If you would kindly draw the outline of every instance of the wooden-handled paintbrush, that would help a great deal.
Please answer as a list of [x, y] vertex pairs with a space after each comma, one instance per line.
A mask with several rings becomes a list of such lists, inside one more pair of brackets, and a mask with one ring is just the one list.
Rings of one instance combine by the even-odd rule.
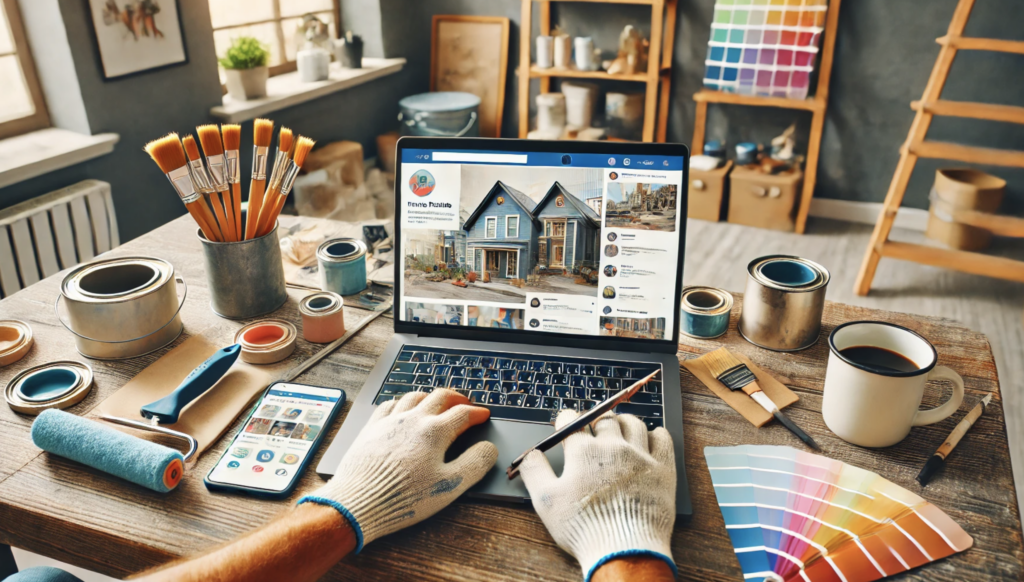
[[176, 133], [171, 133], [161, 138], [147, 143], [144, 149], [152, 158], [167, 177], [189, 212], [197, 223], [207, 239], [211, 241], [217, 241], [216, 235], [210, 223], [215, 222], [214, 218], [207, 208], [201, 202], [201, 196], [195, 189], [189, 170], [184, 149]]
[[288, 196], [303, 165], [305, 160], [315, 143], [312, 139], [300, 135], [296, 142], [294, 152], [275, 195], [272, 206], [269, 212], [261, 213], [261, 225], [257, 236], [262, 236], [269, 233], [274, 227]]
[[231, 186], [232, 209], [235, 222], [235, 240], [242, 241], [243, 233], [243, 223], [241, 215], [240, 155], [240, 148], [241, 126], [237, 124], [223, 124], [221, 127], [228, 172], [228, 179]]
[[254, 149], [246, 224], [244, 240], [254, 239], [264, 198], [267, 176], [267, 160], [269, 152], [269, 148], [273, 135], [273, 121], [261, 118], [254, 120]]
[[208, 124], [197, 127], [199, 138], [207, 163], [211, 180], [211, 185], [214, 191], [211, 195], [212, 203], [219, 219], [223, 219], [221, 230], [225, 241], [230, 242], [237, 241], [233, 206], [230, 199], [230, 187], [228, 173], [228, 166], [221, 139], [220, 128], [214, 124]]
[[757, 382], [757, 378], [748, 367], [725, 348], [720, 348], [701, 357], [711, 374], [720, 382], [732, 391], [741, 389], [763, 408], [770, 413], [784, 426], [810, 447], [817, 450], [821, 449], [815, 441], [787, 417], [761, 389]]
[[228, 240], [225, 231], [226, 220], [222, 207], [217, 204], [217, 194], [212, 184], [210, 176], [200, 156], [198, 146], [192, 135], [186, 135], [182, 141], [189, 163], [190, 172], [196, 189], [201, 195], [201, 204], [207, 208], [213, 208], [213, 213], [216, 217], [212, 225], [220, 242]]
[[255, 236], [262, 236], [264, 225], [273, 209], [283, 181], [291, 162], [292, 149], [294, 138], [292, 130], [286, 127], [281, 127], [279, 134], [279, 139], [269, 180], [267, 183], [266, 192], [257, 218]]

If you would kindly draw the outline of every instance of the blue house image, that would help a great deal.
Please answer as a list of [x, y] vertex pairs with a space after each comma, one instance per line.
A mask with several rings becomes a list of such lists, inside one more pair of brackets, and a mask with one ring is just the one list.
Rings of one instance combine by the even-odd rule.
[[542, 270], [558, 270], [567, 269], [571, 271], [582, 266], [597, 267], [601, 219], [596, 211], [563, 187], [557, 180], [532, 211], [540, 222], [537, 265]]
[[494, 279], [526, 279], [536, 260], [539, 223], [533, 212], [535, 204], [528, 196], [498, 180], [462, 226], [466, 233], [467, 263], [472, 271], [476, 272], [482, 277], [485, 271]]

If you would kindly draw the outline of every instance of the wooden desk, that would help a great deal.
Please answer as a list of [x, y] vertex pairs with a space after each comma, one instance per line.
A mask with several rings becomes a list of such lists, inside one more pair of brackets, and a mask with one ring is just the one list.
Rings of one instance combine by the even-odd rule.
[[[967, 396], [959, 414], [936, 425], [914, 429], [904, 442], [887, 450], [864, 450], [841, 441], [824, 427], [819, 409], [827, 348], [824, 339], [806, 351], [792, 354], [771, 353], [744, 342], [735, 331], [735, 321], [721, 341], [687, 341], [680, 345], [680, 358], [688, 358], [724, 343], [786, 379], [802, 399], [786, 412], [821, 444], [826, 455], [876, 472], [913, 492], [922, 492], [913, 476], [966, 410], [985, 394], [994, 393], [992, 404], [955, 453], [946, 471], [921, 493], [976, 538], [973, 549], [897, 578], [908, 580], [953, 581], [1021, 578], [1024, 550], [995, 365], [986, 337], [947, 320], [898, 314], [831, 303], [825, 308], [823, 338], [840, 322], [858, 319], [888, 320], [917, 330], [936, 344], [940, 362], [964, 376]], [[171, 494], [161, 495], [37, 450], [28, 438], [31, 420], [0, 404], [0, 541], [110, 575], [122, 576], [206, 549], [261, 525], [322, 481], [308, 470], [291, 502], [270, 502], [208, 492], [201, 481], [238, 428], [237, 424]], [[348, 558], [327, 577], [332, 580], [580, 580], [576, 562], [557, 548], [534, 512], [526, 507], [468, 500], [457, 503], [423, 523], [373, 543], [361, 556]], [[672, 549], [684, 580], [742, 580], [714, 495], [702, 451], [708, 445], [763, 444], [801, 445], [783, 428], [774, 423], [756, 430], [684, 370], [683, 391], [687, 469], [695, 512], [691, 523], [676, 525]], [[112, 252], [117, 255], [154, 255], [171, 261], [190, 286], [183, 315], [187, 335], [201, 334], [226, 339], [242, 324], [218, 318], [210, 310], [199, 246], [190, 217], [183, 217]], [[52, 309], [61, 278], [55, 275], [0, 302], [1, 317], [28, 320], [35, 330], [36, 345], [26, 359], [0, 371], [4, 383], [22, 368], [51, 359], [81, 358], [74, 350], [71, 334], [57, 324]], [[353, 400], [392, 332], [392, 320], [382, 317], [297, 381], [343, 388]], [[90, 362], [96, 372], [96, 385], [90, 397], [69, 411], [82, 415], [158, 357], [162, 352], [124, 362]], [[296, 294], [275, 316], [297, 321]], [[296, 360], [319, 349], [300, 340]], [[940, 390], [929, 390], [926, 399], [932, 406], [941, 400]], [[347, 321], [355, 322], [367, 312], [346, 310]]]

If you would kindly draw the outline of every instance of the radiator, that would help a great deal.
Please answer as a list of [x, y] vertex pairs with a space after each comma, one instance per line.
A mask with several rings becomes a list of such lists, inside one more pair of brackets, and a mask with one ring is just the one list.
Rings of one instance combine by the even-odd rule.
[[62, 270], [90, 260], [120, 244], [110, 184], [96, 180], [86, 180], [65, 188], [43, 195], [0, 211], [0, 298], [8, 296]]

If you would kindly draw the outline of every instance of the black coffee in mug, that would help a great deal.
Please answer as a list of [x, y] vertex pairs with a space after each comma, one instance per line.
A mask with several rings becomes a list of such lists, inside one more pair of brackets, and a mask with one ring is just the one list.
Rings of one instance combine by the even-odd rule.
[[902, 354], [888, 349], [874, 346], [852, 346], [839, 351], [840, 355], [852, 362], [877, 371], [884, 374], [895, 372], [900, 373], [919, 371], [920, 366]]

